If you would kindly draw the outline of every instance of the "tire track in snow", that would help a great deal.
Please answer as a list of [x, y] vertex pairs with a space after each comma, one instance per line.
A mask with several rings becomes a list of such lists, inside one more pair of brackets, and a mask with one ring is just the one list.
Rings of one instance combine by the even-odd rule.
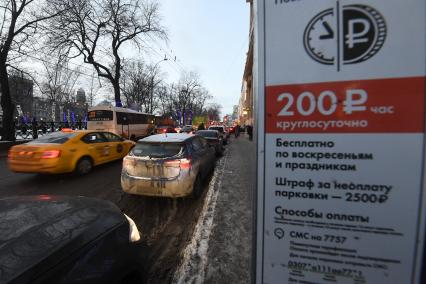
[[212, 231], [213, 221], [217, 198], [221, 185], [227, 162], [229, 150], [221, 160], [222, 162], [216, 169], [208, 187], [208, 191], [204, 203], [203, 208], [195, 228], [191, 241], [185, 249], [182, 263], [175, 273], [172, 283], [182, 284], [183, 283], [203, 283], [204, 281], [207, 263], [208, 262], [207, 255], [210, 235]]

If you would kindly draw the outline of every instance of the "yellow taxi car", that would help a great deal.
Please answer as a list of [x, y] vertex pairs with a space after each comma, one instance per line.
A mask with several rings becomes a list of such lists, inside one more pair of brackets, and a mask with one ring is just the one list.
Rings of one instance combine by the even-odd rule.
[[86, 174], [91, 171], [94, 166], [115, 160], [123, 158], [135, 144], [133, 141], [127, 140], [115, 134], [104, 131], [94, 131], [63, 129], [62, 131], [49, 134], [43, 136], [30, 142], [24, 144], [13, 146], [8, 153], [8, 165], [10, 169], [15, 172], [28, 173], [47, 173], [51, 174], [62, 173], [75, 172], [79, 174]]

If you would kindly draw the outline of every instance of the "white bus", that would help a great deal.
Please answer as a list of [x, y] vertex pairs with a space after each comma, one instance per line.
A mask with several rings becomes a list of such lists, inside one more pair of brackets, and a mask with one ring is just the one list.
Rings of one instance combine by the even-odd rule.
[[87, 119], [87, 129], [90, 130], [109, 131], [129, 139], [137, 139], [151, 135], [155, 132], [155, 123], [154, 125], [155, 116], [150, 114], [142, 113], [132, 110], [120, 107], [106, 106], [97, 106], [89, 109]]

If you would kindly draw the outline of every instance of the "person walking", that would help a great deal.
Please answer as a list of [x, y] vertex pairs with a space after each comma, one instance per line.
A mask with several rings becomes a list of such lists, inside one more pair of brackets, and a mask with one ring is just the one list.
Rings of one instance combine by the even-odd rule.
[[32, 122], [32, 133], [33, 139], [37, 139], [38, 138], [38, 134], [37, 123], [36, 117], [33, 117]]
[[25, 122], [23, 120], [20, 127], [21, 127], [21, 135], [23, 139], [25, 135], [26, 138], [27, 134], [27, 126]]
[[240, 134], [240, 127], [238, 123], [235, 127], [234, 132], [235, 138], [238, 138]]
[[53, 121], [50, 122], [51, 133], [55, 132], [55, 125]]
[[44, 120], [41, 120], [41, 128], [43, 135], [47, 133], [47, 128], [46, 124]]
[[199, 125], [197, 130], [205, 130], [205, 126], [203, 122], [202, 121]]
[[249, 140], [252, 141], [253, 139], [253, 126], [251, 125], [247, 125], [247, 132], [249, 136]]

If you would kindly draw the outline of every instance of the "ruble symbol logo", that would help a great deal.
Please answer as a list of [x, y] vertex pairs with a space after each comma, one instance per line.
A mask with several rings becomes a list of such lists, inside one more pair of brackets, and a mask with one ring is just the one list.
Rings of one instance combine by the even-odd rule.
[[309, 56], [316, 61], [322, 64], [336, 66], [338, 71], [345, 65], [359, 63], [367, 60], [377, 54], [384, 44], [386, 37], [387, 30], [384, 18], [378, 11], [371, 7], [366, 5], [348, 5], [341, 7], [338, 2], [336, 7], [325, 10], [316, 15], [309, 23], [304, 32], [304, 47]]

